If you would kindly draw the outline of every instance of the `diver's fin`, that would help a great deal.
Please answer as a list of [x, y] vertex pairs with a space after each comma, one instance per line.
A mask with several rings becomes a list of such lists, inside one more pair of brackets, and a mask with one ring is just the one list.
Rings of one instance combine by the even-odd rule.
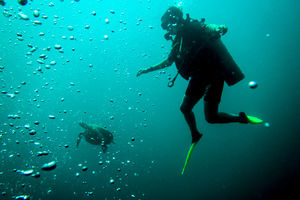
[[259, 124], [263, 123], [263, 120], [259, 118], [252, 116], [247, 116], [247, 118], [249, 122], [250, 123], [255, 124]]
[[182, 170], [181, 175], [183, 175], [187, 166], [188, 163], [190, 159], [191, 155], [193, 151], [193, 150], [198, 142], [199, 141], [192, 143], [192, 145], [191, 145], [186, 158], [184, 166]]

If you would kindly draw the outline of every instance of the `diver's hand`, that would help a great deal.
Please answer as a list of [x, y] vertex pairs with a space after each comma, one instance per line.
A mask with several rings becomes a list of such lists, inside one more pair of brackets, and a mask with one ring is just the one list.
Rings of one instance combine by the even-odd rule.
[[147, 71], [144, 69], [140, 69], [137, 73], [136, 75], [137, 77], [140, 76], [140, 75], [145, 73]]
[[228, 27], [224, 25], [219, 25], [217, 29], [217, 30], [221, 35], [225, 35], [227, 33], [228, 29]]
[[207, 24], [206, 27], [207, 27], [207, 31], [210, 33], [213, 33], [219, 35], [216, 37], [220, 38], [218, 37], [225, 35], [227, 33], [228, 29], [225, 25], [208, 24]]

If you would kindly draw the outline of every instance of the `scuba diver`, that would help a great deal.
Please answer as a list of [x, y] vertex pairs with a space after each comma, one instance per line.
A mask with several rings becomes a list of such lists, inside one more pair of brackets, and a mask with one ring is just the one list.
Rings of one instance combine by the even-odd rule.
[[82, 137], [83, 136], [88, 143], [95, 145], [101, 146], [102, 149], [104, 153], [107, 151], [107, 145], [111, 143], [114, 143], [112, 133], [97, 125], [89, 124], [82, 122], [77, 123], [83, 128], [85, 129], [85, 131], [81, 133], [79, 133], [77, 140], [77, 149], [78, 147]]
[[242, 123], [262, 123], [260, 119], [254, 117], [248, 116], [242, 111], [237, 115], [219, 112], [219, 105], [225, 81], [229, 87], [244, 79], [244, 75], [241, 71], [220, 39], [227, 31], [227, 27], [223, 25], [206, 24], [204, 18], [200, 21], [191, 19], [188, 13], [186, 19], [184, 19], [182, 10], [178, 7], [172, 6], [165, 12], [161, 18], [161, 27], [168, 32], [165, 35], [165, 39], [172, 41], [172, 48], [168, 57], [160, 63], [145, 69], [141, 69], [137, 72], [137, 76], [150, 72], [168, 67], [175, 62], [178, 72], [176, 76], [169, 82], [168, 86], [172, 87], [179, 73], [185, 80], [190, 80], [182, 103], [180, 109], [183, 114], [188, 125], [192, 136], [192, 145], [197, 143], [201, 139], [202, 135], [198, 130], [196, 125], [195, 116], [192, 110], [199, 100], [204, 96], [204, 104], [205, 118], [208, 123], [229, 123], [233, 122]]

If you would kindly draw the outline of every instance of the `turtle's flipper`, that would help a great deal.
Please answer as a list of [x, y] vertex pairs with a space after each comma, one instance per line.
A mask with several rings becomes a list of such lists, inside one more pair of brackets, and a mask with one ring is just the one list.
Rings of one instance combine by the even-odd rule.
[[76, 148], [77, 147], [78, 149], [79, 145], [79, 144], [83, 135], [83, 133], [79, 133], [77, 140]]
[[106, 153], [108, 147], [106, 146], [108, 145], [101, 145], [103, 153]]

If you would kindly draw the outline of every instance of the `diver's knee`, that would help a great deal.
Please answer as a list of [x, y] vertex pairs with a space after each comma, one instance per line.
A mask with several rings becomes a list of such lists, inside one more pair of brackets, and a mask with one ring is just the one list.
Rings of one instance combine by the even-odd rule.
[[182, 104], [180, 107], [180, 111], [184, 114], [185, 114], [189, 113], [193, 110], [189, 108], [190, 107], [185, 104]]
[[208, 123], [212, 124], [217, 123], [217, 119], [216, 116], [212, 115], [205, 115], [205, 118]]

